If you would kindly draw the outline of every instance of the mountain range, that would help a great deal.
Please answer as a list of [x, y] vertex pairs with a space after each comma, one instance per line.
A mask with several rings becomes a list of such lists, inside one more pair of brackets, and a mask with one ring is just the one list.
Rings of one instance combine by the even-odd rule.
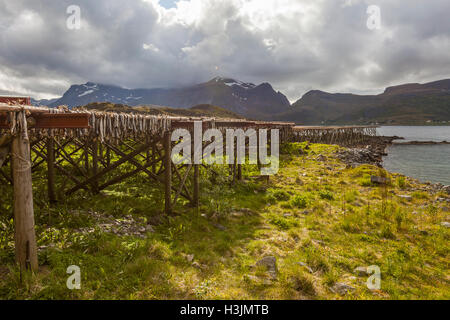
[[269, 83], [264, 83], [257, 85], [228, 78], [217, 77], [209, 81], [196, 85], [180, 88], [128, 89], [112, 85], [108, 85], [89, 82], [79, 85], [72, 85], [60, 99], [33, 101], [34, 104], [46, 105], [53, 107], [64, 105], [71, 107], [83, 106], [96, 102], [106, 102], [131, 106], [162, 106], [187, 109], [197, 105], [205, 104], [218, 106], [245, 117], [253, 119], [291, 121], [301, 124], [365, 124], [369, 123], [392, 124], [422, 124], [426, 122], [437, 122], [450, 121], [450, 79], [443, 80], [422, 84], [417, 83], [405, 84], [386, 88], [383, 93], [376, 95], [359, 95], [347, 93], [332, 93], [316, 90], [309, 91], [297, 101], [291, 105], [288, 99], [280, 92], [275, 91]]
[[61, 98], [49, 103], [41, 103], [51, 107], [66, 105], [70, 107], [82, 106], [95, 102], [107, 102], [132, 106], [145, 105], [156, 105], [177, 108], [188, 108], [202, 104], [220, 106], [244, 116], [254, 118], [263, 118], [277, 113], [289, 111], [290, 103], [286, 96], [274, 90], [268, 82], [257, 85], [226, 78], [217, 77], [205, 83], [187, 87], [177, 88], [133, 89], [127, 89], [116, 86], [100, 84], [90, 82], [80, 85], [72, 85]]

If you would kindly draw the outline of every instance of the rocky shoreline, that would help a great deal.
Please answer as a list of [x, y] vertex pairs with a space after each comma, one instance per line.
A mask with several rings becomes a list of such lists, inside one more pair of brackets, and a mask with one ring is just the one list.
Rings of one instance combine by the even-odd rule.
[[363, 164], [369, 164], [377, 166], [382, 167], [383, 156], [387, 156], [386, 150], [388, 146], [392, 145], [394, 140], [402, 139], [401, 137], [395, 136], [371, 136], [366, 138], [365, 142], [352, 146], [348, 147], [347, 150], [340, 151], [337, 156], [342, 161], [348, 165], [353, 166], [357, 166]]
[[[397, 144], [413, 145], [436, 144], [450, 144], [446, 141], [440, 142], [423, 141], [425, 142], [414, 141], [402, 143], [393, 142], [404, 138], [396, 136], [376, 136], [374, 137], [367, 137], [363, 144], [356, 145], [352, 147], [347, 147], [347, 150], [342, 150], [337, 153], [338, 158], [350, 167], [357, 167], [364, 164], [368, 164], [375, 165], [381, 168], [382, 167], [383, 157], [387, 155], [387, 149], [390, 145]], [[425, 182], [425, 188], [421, 191], [427, 191], [432, 193], [436, 193], [441, 191], [449, 195], [450, 195], [450, 186], [445, 186], [440, 183]], [[410, 179], [418, 183], [421, 183], [416, 179], [408, 177]]]

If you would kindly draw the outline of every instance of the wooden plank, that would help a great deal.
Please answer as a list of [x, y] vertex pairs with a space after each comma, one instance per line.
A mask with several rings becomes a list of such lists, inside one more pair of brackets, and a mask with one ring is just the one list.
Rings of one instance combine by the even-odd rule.
[[199, 166], [201, 165], [195, 164], [194, 163], [194, 168], [193, 195], [193, 203], [192, 203], [195, 208], [198, 208], [199, 206]]
[[172, 171], [171, 166], [172, 162], [171, 157], [171, 136], [170, 132], [166, 132], [163, 137], [164, 153], [165, 151], [164, 157], [164, 161], [165, 173], [164, 171], [165, 179], [164, 178], [165, 186], [165, 214], [172, 214], [171, 188], [172, 190]]
[[[33, 115], [34, 123], [30, 125], [30, 128], [37, 129], [70, 129], [85, 128], [89, 128], [89, 120], [90, 114], [86, 113], [42, 113]], [[0, 114], [0, 129], [10, 129], [10, 124], [8, 123], [6, 114]]]

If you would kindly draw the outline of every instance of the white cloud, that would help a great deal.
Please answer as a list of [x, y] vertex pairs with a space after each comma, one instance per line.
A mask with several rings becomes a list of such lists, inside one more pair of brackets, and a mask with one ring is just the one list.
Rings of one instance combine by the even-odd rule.
[[269, 82], [293, 101], [310, 89], [364, 91], [381, 91], [385, 86], [410, 81], [426, 81], [450, 76], [450, 21], [446, 15], [450, 10], [450, 2], [446, 0], [429, 1], [425, 6], [422, 0], [378, 0], [376, 4], [381, 8], [383, 29], [375, 32], [367, 29], [367, 6], [374, 3], [363, 0], [263, 0], [180, 0], [170, 10], [161, 6], [159, 0], [79, 0], [82, 28], [77, 31], [66, 30], [66, 8], [74, 1], [66, 0], [57, 1], [0, 0], [0, 90], [19, 92], [44, 97], [62, 94], [70, 84], [88, 81], [111, 83], [128, 87], [182, 86], [208, 80], [218, 74], [246, 81]]

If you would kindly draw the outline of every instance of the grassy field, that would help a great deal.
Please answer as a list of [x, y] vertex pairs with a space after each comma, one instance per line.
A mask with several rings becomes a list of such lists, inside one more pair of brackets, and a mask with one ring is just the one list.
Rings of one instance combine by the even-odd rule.
[[[280, 172], [268, 181], [251, 177], [257, 175], [256, 167], [245, 167], [245, 181], [232, 186], [223, 174], [213, 181], [209, 172], [201, 171], [201, 206], [199, 210], [190, 208], [180, 199], [172, 217], [162, 215], [162, 188], [148, 182], [145, 175], [138, 175], [95, 196], [81, 192], [54, 207], [46, 206], [46, 179], [34, 179], [35, 210], [39, 251], [40, 273], [20, 275], [14, 264], [13, 229], [10, 188], [0, 185], [0, 299], [446, 299], [450, 299], [449, 256], [449, 230], [440, 223], [449, 220], [448, 205], [435, 200], [449, 195], [429, 193], [425, 186], [402, 176], [392, 175], [377, 167], [366, 165], [349, 169], [334, 156], [338, 146], [291, 144], [283, 147]], [[381, 271], [381, 290], [369, 290], [366, 285], [368, 275], [356, 273], [354, 268], [377, 265]], [[66, 288], [67, 268], [70, 264], [81, 267], [81, 290], [70, 290]], [[275, 276], [256, 262], [267, 256], [275, 256], [278, 270]], [[370, 175], [390, 176], [392, 183], [385, 187], [372, 185]], [[337, 284], [349, 285], [346, 295], [336, 290]]]

